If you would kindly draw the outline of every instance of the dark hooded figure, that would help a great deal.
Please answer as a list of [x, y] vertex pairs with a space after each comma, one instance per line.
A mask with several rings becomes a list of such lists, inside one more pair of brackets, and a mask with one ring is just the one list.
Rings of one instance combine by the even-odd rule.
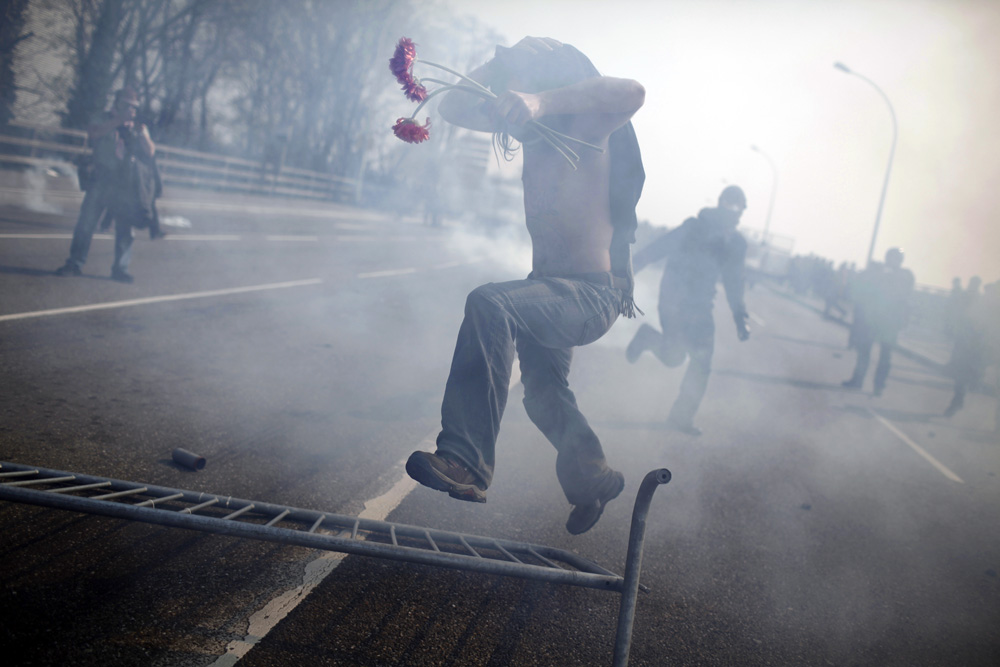
[[719, 194], [718, 207], [702, 209], [696, 218], [688, 218], [683, 224], [660, 237], [636, 254], [634, 264], [636, 272], [655, 261], [667, 259], [660, 287], [659, 313], [662, 332], [644, 323], [626, 349], [626, 357], [633, 364], [645, 350], [650, 350], [668, 367], [678, 367], [686, 358], [690, 359], [677, 397], [668, 416], [667, 425], [688, 435], [700, 435], [701, 431], [693, 425], [693, 418], [706, 391], [714, 348], [713, 306], [717, 282], [722, 279], [728, 303], [733, 315], [739, 340], [746, 341], [749, 335], [744, 297], [744, 271], [747, 243], [736, 229], [746, 204], [745, 194], [738, 186], [728, 186]]
[[[572, 508], [566, 527], [573, 535], [587, 531], [598, 521], [606, 504], [624, 490], [624, 477], [608, 466], [600, 441], [578, 408], [567, 379], [574, 346], [585, 345], [600, 338], [621, 314], [633, 314], [630, 244], [634, 239], [635, 209], [644, 177], [638, 147], [629, 119], [644, 103], [644, 89], [636, 81], [601, 76], [582, 52], [551, 39], [527, 37], [512, 48], [497, 47], [495, 57], [468, 75], [497, 94], [495, 101], [456, 89], [446, 94], [439, 113], [452, 124], [489, 133], [508, 155], [518, 140], [523, 151], [523, 181], [526, 224], [532, 241], [533, 269], [526, 279], [483, 285], [469, 294], [442, 405], [442, 426], [435, 453], [413, 452], [407, 463], [407, 471], [417, 482], [462, 500], [483, 502], [494, 471], [494, 448], [507, 397], [515, 354], [519, 358], [526, 413], [557, 450], [557, 477]], [[544, 135], [537, 122], [563, 136], [563, 148]], [[573, 160], [565, 146], [579, 157]]]

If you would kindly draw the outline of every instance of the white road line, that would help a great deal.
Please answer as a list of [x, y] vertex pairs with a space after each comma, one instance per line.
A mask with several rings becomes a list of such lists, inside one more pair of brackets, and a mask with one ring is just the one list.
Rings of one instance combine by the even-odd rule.
[[[324, 237], [337, 241], [384, 242], [410, 242], [419, 240], [417, 236], [382, 236], [370, 235], [343, 234]], [[171, 232], [163, 239], [169, 241], [237, 241], [248, 240], [254, 237], [246, 237], [238, 235], [217, 235], [179, 234]], [[31, 234], [26, 233], [0, 233], [0, 240], [71, 240], [73, 235], [68, 233]], [[316, 242], [320, 240], [319, 236], [304, 235], [300, 236], [282, 235], [267, 235], [264, 240], [271, 241], [307, 241]], [[110, 234], [97, 233], [93, 235], [93, 239], [113, 240], [114, 236]]]
[[[219, 657], [209, 667], [232, 667], [258, 643], [326, 578], [337, 568], [348, 554], [338, 552], [325, 552], [306, 565], [302, 584], [277, 596], [249, 618], [248, 634], [241, 640], [231, 641], [226, 648], [226, 653]], [[388, 516], [418, 484], [404, 472], [405, 459], [398, 462], [393, 468], [392, 475], [400, 477], [389, 491], [364, 503], [365, 508], [359, 517], [384, 521]], [[425, 451], [435, 451], [439, 428], [435, 428], [419, 441], [416, 448]], [[519, 367], [516, 363], [512, 369], [510, 384], [512, 388], [520, 379]]]
[[759, 326], [764, 327], [766, 323], [753, 312], [748, 312], [749, 319]]
[[239, 235], [186, 235], [170, 233], [164, 238], [168, 241], [240, 241], [244, 239]]
[[401, 269], [395, 269], [378, 271], [361, 273], [357, 274], [357, 278], [362, 279], [397, 276], [411, 274], [418, 272], [416, 268], [403, 268]]
[[[32, 234], [6, 233], [0, 235], [0, 239], [32, 239], [55, 240], [65, 240], [72, 239], [72, 234], [53, 233], [51, 234]], [[113, 240], [113, 236], [109, 234], [102, 234], [98, 233], [93, 235], [93, 239]]]
[[464, 260], [449, 262], [432, 267], [432, 270], [440, 270], [470, 265], [483, 262], [485, 258], [478, 258], [471, 260]]
[[958, 483], [964, 483], [962, 479], [937, 460], [925, 450], [914, 442], [907, 436], [890, 422], [878, 414], [869, 407], [868, 412], [887, 428], [943, 474], [947, 478]]
[[220, 296], [310, 285], [321, 284], [324, 280], [317, 278], [301, 280], [224, 289], [143, 298], [78, 306], [4, 315], [0, 315], [0, 322], [41, 317], [129, 307], [149, 304]]
[[[226, 653], [219, 657], [210, 667], [232, 667], [243, 657], [299, 604], [328, 576], [339, 566], [347, 554], [339, 552], [326, 552], [306, 565], [302, 584], [276, 597], [249, 617], [248, 634], [243, 639], [230, 642], [226, 648]], [[383, 521], [418, 484], [402, 472], [405, 460], [396, 463], [394, 474], [400, 477], [387, 492], [366, 502], [360, 518]], [[418, 448], [429, 448], [434, 444], [438, 429], [436, 428], [418, 443]]]
[[381, 236], [365, 235], [338, 235], [331, 237], [338, 241], [378, 242], [410, 242], [422, 240], [415, 236], [389, 236], [385, 237]]
[[303, 242], [315, 242], [319, 240], [319, 237], [314, 235], [265, 235], [265, 241], [290, 242], [298, 241]]

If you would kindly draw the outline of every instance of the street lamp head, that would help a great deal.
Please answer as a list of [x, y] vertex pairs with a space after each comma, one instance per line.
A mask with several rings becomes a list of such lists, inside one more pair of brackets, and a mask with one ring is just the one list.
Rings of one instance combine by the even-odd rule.
[[835, 62], [834, 65], [835, 68], [840, 70], [846, 73], [851, 74], [852, 72], [847, 66], [840, 62]]

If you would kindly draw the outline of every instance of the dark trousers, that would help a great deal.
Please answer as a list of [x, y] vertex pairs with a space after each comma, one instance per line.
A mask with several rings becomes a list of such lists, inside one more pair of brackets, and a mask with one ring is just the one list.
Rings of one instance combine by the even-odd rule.
[[622, 292], [612, 286], [611, 274], [598, 273], [564, 277], [544, 277], [483, 285], [469, 293], [442, 405], [442, 429], [437, 439], [437, 451], [460, 461], [488, 487], [494, 472], [496, 439], [505, 407], [515, 353], [519, 357], [526, 413], [557, 450], [557, 476], [570, 504], [588, 503], [599, 495], [599, 485], [610, 473], [599, 439], [578, 408], [568, 382], [573, 347], [590, 343], [602, 336], [616, 320], [622, 303]]
[[[852, 340], [857, 352], [856, 365], [850, 381], [858, 384], [862, 384], [866, 376], [870, 364], [872, 348], [876, 342], [876, 338], [871, 332], [861, 331], [855, 333]], [[881, 392], [885, 387], [890, 370], [892, 353], [894, 343], [887, 341], [878, 341], [880, 346], [879, 357], [874, 377], [874, 388], [876, 392]]]
[[133, 234], [133, 230], [130, 218], [123, 216], [116, 216], [114, 221], [115, 223], [115, 253], [112, 268], [112, 273], [126, 273], [130, 262], [132, 247], [134, 238]]
[[676, 367], [683, 363], [685, 357], [689, 359], [678, 395], [670, 411], [669, 420], [684, 424], [691, 423], [707, 390], [714, 350], [715, 329], [711, 306], [697, 308], [677, 306], [667, 303], [660, 303], [659, 313], [662, 332], [657, 332], [653, 327], [644, 324], [636, 334], [638, 348], [651, 350], [661, 362], [670, 367]]
[[94, 186], [90, 188], [85, 194], [74, 229], [69, 256], [66, 264], [72, 264], [79, 268], [86, 264], [93, 235], [98, 225], [107, 214], [108, 193], [102, 188]]

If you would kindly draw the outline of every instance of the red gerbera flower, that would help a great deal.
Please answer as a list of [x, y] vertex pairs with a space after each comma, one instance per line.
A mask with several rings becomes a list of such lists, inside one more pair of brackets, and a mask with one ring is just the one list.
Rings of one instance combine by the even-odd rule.
[[427, 97], [427, 90], [418, 80], [414, 79], [404, 84], [402, 89], [407, 99], [414, 102], [423, 102]]
[[415, 44], [408, 38], [402, 37], [397, 44], [393, 57], [389, 61], [391, 71], [399, 83], [405, 85], [413, 82], [411, 70], [416, 57]]
[[413, 118], [399, 118], [396, 122], [392, 129], [395, 135], [402, 140], [408, 143], [421, 143], [429, 138], [429, 132], [430, 122], [428, 118], [423, 126], [419, 125]]
[[412, 73], [412, 68], [416, 57], [415, 46], [411, 39], [403, 37], [398, 42], [393, 56], [389, 62], [391, 71], [401, 85], [406, 98], [414, 102], [423, 102], [427, 96], [427, 90]]

